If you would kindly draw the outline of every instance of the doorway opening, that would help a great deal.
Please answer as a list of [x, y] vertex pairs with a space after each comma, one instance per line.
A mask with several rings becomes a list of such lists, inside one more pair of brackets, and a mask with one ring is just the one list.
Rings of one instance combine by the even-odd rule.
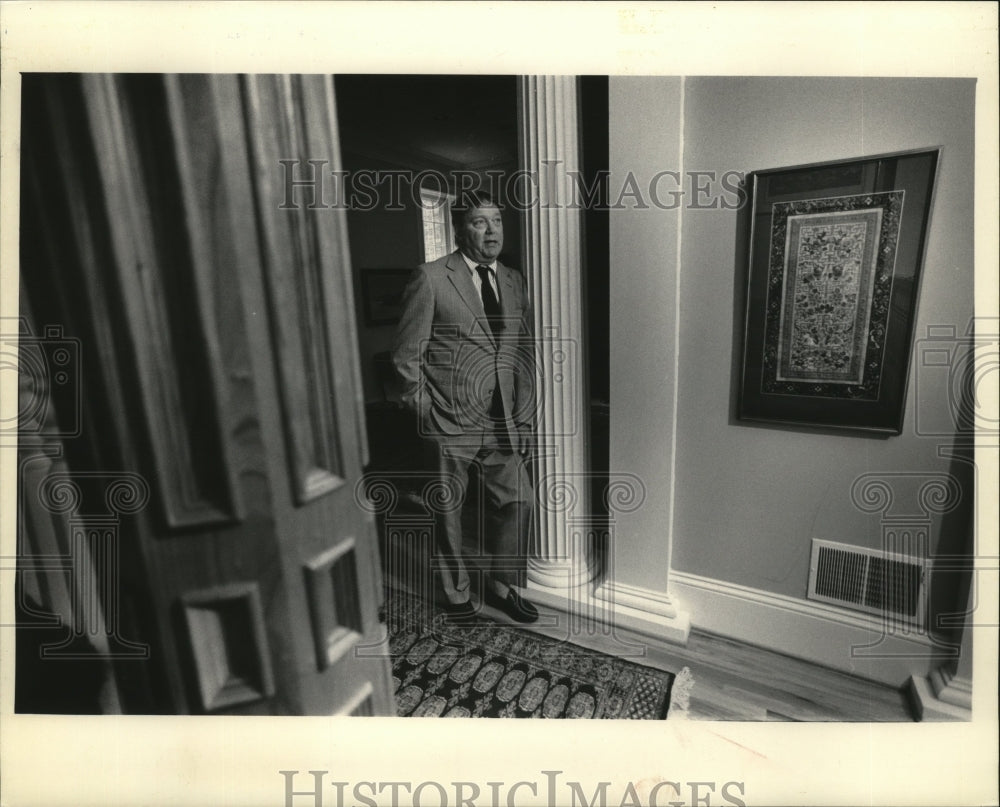
[[[401, 406], [399, 386], [390, 358], [403, 288], [415, 266], [455, 250], [447, 207], [458, 192], [470, 188], [485, 191], [500, 203], [504, 213], [504, 249], [499, 261], [524, 273], [525, 212], [517, 200], [525, 198], [521, 165], [518, 83], [516, 76], [340, 75], [335, 77], [339, 130], [348, 207], [347, 216], [369, 447], [369, 474], [392, 473], [403, 498], [419, 506], [420, 451], [414, 422]], [[594, 480], [593, 503], [601, 507], [608, 463], [608, 217], [606, 201], [600, 194], [584, 213], [584, 292], [590, 331], [586, 345], [584, 390], [589, 402], [587, 443], [591, 450], [587, 468]], [[583, 77], [579, 85], [583, 180], [590, 187], [608, 165], [607, 77]], [[385, 551], [384, 524], [379, 525]]]
[[[417, 266], [455, 251], [449, 205], [462, 190], [473, 189], [490, 194], [503, 209], [505, 246], [498, 260], [506, 266], [521, 269], [522, 221], [510, 198], [510, 179], [518, 170], [518, 121], [516, 76], [337, 75], [334, 80], [347, 203], [347, 222], [355, 295], [357, 334], [361, 364], [369, 454], [368, 478], [389, 478], [398, 498], [391, 510], [376, 513], [385, 577], [389, 585], [406, 588], [419, 586], [429, 547], [393, 539], [392, 522], [401, 518], [418, 521], [429, 514], [420, 494], [427, 480], [423, 449], [414, 417], [404, 409], [391, 355], [405, 284]], [[469, 520], [477, 509], [474, 489], [465, 504]], [[471, 522], [466, 534], [473, 545], [479, 533]]]

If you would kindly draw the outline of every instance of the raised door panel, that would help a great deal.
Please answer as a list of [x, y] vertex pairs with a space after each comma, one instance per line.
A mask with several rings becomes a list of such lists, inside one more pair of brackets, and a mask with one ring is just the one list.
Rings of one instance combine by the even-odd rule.
[[241, 518], [242, 505], [231, 461], [233, 450], [225, 410], [225, 384], [211, 289], [213, 268], [204, 256], [204, 239], [192, 202], [194, 178], [176, 106], [178, 101], [167, 82], [145, 76], [88, 75], [83, 78], [98, 168], [106, 195], [107, 217], [131, 348], [131, 365], [136, 377], [164, 515], [172, 527], [196, 527], [230, 522]]
[[[353, 313], [353, 292], [343, 209], [287, 205], [282, 161], [322, 160], [330, 171], [340, 168], [332, 78], [320, 76], [249, 76], [239, 78], [249, 171], [228, 170], [234, 199], [245, 181], [249, 187], [245, 214], [256, 220], [260, 280], [248, 288], [247, 309], [267, 313], [250, 323], [258, 376], [264, 396], [273, 396], [275, 420], [269, 433], [272, 476], [288, 482], [275, 488], [275, 510], [296, 649], [295, 669], [305, 710], [311, 714], [392, 713], [388, 658], [379, 643], [382, 631], [377, 614], [381, 591], [374, 526], [370, 514], [360, 508], [355, 491], [365, 460], [358, 351]], [[228, 97], [235, 89], [228, 79], [217, 80], [219, 97]]]
[[343, 485], [341, 443], [337, 425], [338, 371], [331, 355], [332, 346], [328, 337], [328, 317], [337, 315], [337, 299], [332, 299], [329, 278], [325, 276], [318, 230], [322, 225], [312, 211], [284, 205], [283, 186], [277, 180], [276, 169], [283, 156], [308, 154], [300, 81], [295, 76], [249, 77], [244, 84], [260, 249], [272, 328], [272, 344], [279, 374], [283, 424], [296, 500], [302, 505]]
[[[149, 479], [151, 507], [131, 516], [120, 556], [125, 637], [150, 645], [150, 660], [133, 691], [123, 692], [125, 711], [278, 714], [384, 714], [392, 712], [390, 680], [377, 613], [380, 587], [373, 525], [354, 497], [365, 455], [351, 281], [343, 210], [280, 210], [280, 158], [320, 154], [339, 166], [332, 80], [328, 77], [164, 75], [83, 75], [35, 81], [37, 140], [28, 166], [57, 165], [60, 170], [27, 172], [27, 233], [71, 233], [72, 260], [62, 260], [63, 238], [28, 249], [52, 282], [34, 279], [25, 286], [48, 303], [45, 322], [76, 324], [87, 358], [101, 370], [88, 373], [79, 450], [74, 451], [72, 472], [135, 473]], [[71, 105], [80, 123], [74, 137], [58, 126]], [[68, 202], [46, 205], [47, 192]], [[73, 307], [74, 294], [87, 304]]]

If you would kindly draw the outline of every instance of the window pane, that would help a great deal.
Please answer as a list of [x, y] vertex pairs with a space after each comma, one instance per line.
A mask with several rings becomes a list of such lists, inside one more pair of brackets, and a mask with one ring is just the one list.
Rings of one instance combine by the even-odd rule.
[[449, 212], [450, 204], [455, 197], [430, 190], [421, 189], [424, 243], [424, 260], [430, 262], [445, 255], [453, 250], [453, 237]]

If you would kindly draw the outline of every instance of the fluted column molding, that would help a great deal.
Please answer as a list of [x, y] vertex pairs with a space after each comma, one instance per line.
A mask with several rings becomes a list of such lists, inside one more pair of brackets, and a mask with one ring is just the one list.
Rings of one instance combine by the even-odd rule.
[[535, 542], [528, 564], [528, 581], [534, 586], [555, 589], [571, 588], [592, 581], [595, 567], [588, 549], [590, 531], [579, 520], [591, 517], [590, 488], [584, 472], [588, 469], [585, 436], [588, 418], [584, 360], [582, 234], [582, 211], [572, 203], [569, 173], [579, 169], [576, 79], [566, 76], [527, 76], [519, 78], [520, 166], [535, 187], [524, 214], [525, 234], [522, 258], [530, 288], [537, 346], [538, 436], [537, 476], [539, 504], [535, 512]]

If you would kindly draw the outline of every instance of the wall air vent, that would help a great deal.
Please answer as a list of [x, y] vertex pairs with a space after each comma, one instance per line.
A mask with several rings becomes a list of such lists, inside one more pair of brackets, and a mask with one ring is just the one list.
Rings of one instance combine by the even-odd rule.
[[924, 558], [847, 545], [813, 538], [809, 580], [808, 598], [876, 615], [895, 622], [923, 627], [925, 619], [926, 580], [927, 562]]

